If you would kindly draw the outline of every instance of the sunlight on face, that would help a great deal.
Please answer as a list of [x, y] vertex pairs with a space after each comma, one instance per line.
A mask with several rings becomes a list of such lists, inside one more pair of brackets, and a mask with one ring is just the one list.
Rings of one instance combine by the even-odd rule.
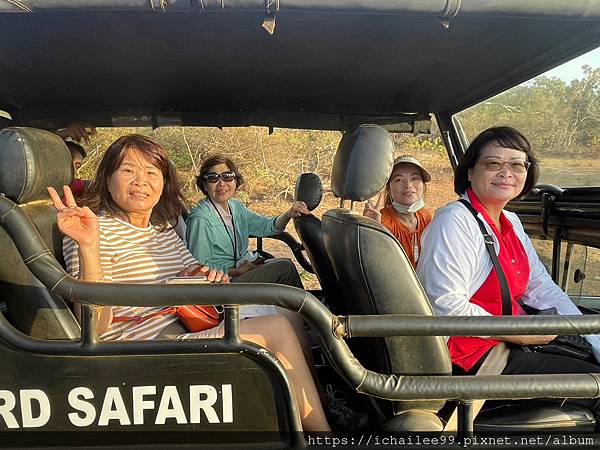
[[[235, 195], [237, 183], [236, 180], [226, 182], [221, 178], [215, 183], [210, 183], [204, 180], [204, 185], [211, 200], [216, 203], [224, 206], [227, 201]], [[225, 164], [219, 164], [211, 167], [208, 171], [208, 173], [215, 173], [219, 174], [231, 171], [231, 169]]]
[[493, 171], [486, 169], [485, 164], [486, 161], [507, 162], [527, 162], [527, 155], [522, 151], [510, 148], [501, 147], [492, 143], [485, 146], [482, 150], [477, 164], [473, 168], [469, 170], [468, 175], [471, 182], [471, 187], [478, 198], [484, 205], [489, 204], [497, 205], [502, 208], [511, 200], [515, 198], [522, 192], [527, 176], [527, 172], [521, 173], [516, 173], [510, 169], [510, 164], [502, 164], [501, 170]]
[[395, 166], [390, 177], [390, 181], [388, 185], [389, 192], [393, 200], [398, 203], [405, 205], [411, 205], [423, 197], [425, 184], [423, 180], [421, 171], [415, 165], [408, 163], [402, 163]]
[[109, 178], [108, 188], [113, 200], [122, 210], [128, 214], [134, 224], [134, 216], [141, 218], [147, 217], [148, 221], [155, 205], [159, 202], [164, 186], [164, 179], [160, 169], [152, 164], [145, 154], [135, 148], [127, 149], [124, 159], [121, 164]]

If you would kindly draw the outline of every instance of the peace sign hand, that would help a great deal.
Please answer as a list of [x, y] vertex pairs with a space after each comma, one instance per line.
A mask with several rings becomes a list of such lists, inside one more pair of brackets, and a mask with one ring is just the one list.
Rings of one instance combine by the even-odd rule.
[[57, 222], [59, 230], [65, 235], [77, 242], [80, 248], [98, 247], [99, 243], [100, 234], [97, 216], [87, 207], [78, 207], [71, 190], [68, 186], [63, 186], [64, 194], [64, 204], [57, 192], [53, 187], [47, 187], [48, 191], [53, 201], [54, 206], [57, 210]]
[[377, 202], [374, 206], [369, 199], [365, 203], [365, 207], [363, 211], [363, 216], [368, 217], [378, 222], [381, 222], [381, 209], [383, 209], [385, 205], [386, 192], [384, 191], [379, 194]]

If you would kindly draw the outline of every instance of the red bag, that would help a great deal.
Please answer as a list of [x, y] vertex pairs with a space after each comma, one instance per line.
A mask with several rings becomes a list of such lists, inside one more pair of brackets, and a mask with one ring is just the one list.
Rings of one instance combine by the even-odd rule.
[[187, 305], [185, 306], [180, 306], [176, 308], [176, 312], [183, 323], [190, 332], [197, 332], [212, 328], [218, 325], [220, 321], [220, 314], [214, 306], [210, 305], [205, 306], [201, 305]]
[[125, 322], [130, 321], [143, 322], [153, 317], [174, 313], [175, 311], [187, 329], [191, 332], [198, 332], [215, 327], [220, 321], [220, 314], [214, 306], [210, 305], [186, 305], [184, 306], [172, 307], [153, 313], [143, 316], [123, 316], [113, 317], [113, 322]]

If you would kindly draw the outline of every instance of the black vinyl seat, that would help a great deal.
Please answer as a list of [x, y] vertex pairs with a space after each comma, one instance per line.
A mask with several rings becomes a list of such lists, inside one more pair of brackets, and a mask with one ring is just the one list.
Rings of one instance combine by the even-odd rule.
[[[417, 314], [432, 315], [433, 311], [408, 259], [395, 237], [382, 224], [343, 208], [326, 211], [323, 217], [323, 234], [324, 244], [338, 279], [342, 298], [339, 314]], [[364, 201], [383, 189], [393, 165], [393, 145], [387, 131], [375, 125], [362, 125], [344, 135], [335, 156], [332, 178], [333, 194], [344, 200]], [[366, 368], [384, 373], [431, 375], [448, 375], [452, 371], [447, 348], [442, 337], [405, 337], [397, 336], [386, 338], [358, 338], [349, 340], [349, 345], [355, 355]], [[441, 430], [442, 425], [435, 413], [444, 406], [444, 401], [405, 402], [385, 403], [379, 405], [388, 419], [396, 413], [402, 413], [402, 420], [396, 419], [398, 431], [404, 431], [416, 413], [420, 423], [429, 422], [435, 431]]]
[[[302, 215], [294, 219], [294, 226], [312, 265], [314, 272], [320, 283], [325, 301], [334, 314], [340, 312], [338, 303], [341, 299], [336, 276], [324, 246], [321, 220], [311, 213], [310, 215]], [[295, 200], [302, 201], [306, 204], [309, 211], [316, 209], [320, 203], [323, 195], [323, 186], [318, 175], [311, 173], [303, 173], [298, 177], [295, 187]]]
[[[402, 314], [435, 315], [434, 310], [417, 278], [413, 268], [397, 239], [381, 224], [342, 207], [327, 211], [322, 218], [323, 241], [338, 280], [342, 298], [340, 314]], [[364, 201], [378, 193], [386, 183], [393, 164], [393, 144], [387, 131], [375, 125], [362, 125], [344, 134], [335, 156], [332, 177], [333, 194], [343, 200]], [[385, 373], [420, 375], [449, 375], [452, 371], [450, 356], [444, 338], [440, 336], [396, 336], [395, 337], [350, 339], [349, 345], [355, 355], [366, 368]], [[557, 414], [556, 406], [529, 402], [508, 402], [494, 412], [482, 414], [475, 425], [475, 430], [508, 430], [523, 431], [561, 429], [577, 426], [577, 430], [593, 430], [596, 421], [586, 408], [570, 405]], [[442, 423], [437, 415], [445, 401], [400, 401], [382, 409], [389, 420], [387, 426], [392, 431], [441, 431]]]
[[[62, 236], [56, 224], [56, 212], [45, 187], [52, 186], [62, 193], [62, 186], [69, 184], [73, 176], [73, 171], [70, 152], [62, 139], [53, 133], [31, 128], [11, 127], [0, 130], [0, 192], [19, 205], [36, 226], [46, 245], [58, 261], [64, 264], [62, 253]], [[13, 241], [4, 230], [0, 227], [0, 249], [3, 259], [0, 269], [0, 300], [6, 303], [9, 317], [18, 330], [33, 337], [43, 339], [78, 339], [80, 334], [80, 328], [71, 310], [63, 298], [51, 292], [33, 276], [22, 259]]]

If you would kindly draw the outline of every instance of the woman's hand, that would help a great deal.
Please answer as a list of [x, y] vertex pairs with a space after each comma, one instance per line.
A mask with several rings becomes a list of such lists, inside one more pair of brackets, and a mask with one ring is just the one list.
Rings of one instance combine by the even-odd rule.
[[277, 230], [284, 230], [286, 226], [290, 219], [298, 217], [301, 215], [309, 215], [310, 213], [306, 205], [303, 201], [295, 201], [292, 205], [289, 210], [277, 217], [274, 224]]
[[244, 261], [239, 267], [234, 267], [229, 269], [228, 274], [231, 277], [236, 277], [241, 275], [257, 267], [257, 265], [252, 263], [248, 261]]
[[178, 273], [176, 277], [189, 277], [193, 276], [202, 275], [206, 276], [208, 281], [215, 283], [229, 283], [229, 276], [222, 271], [219, 271], [200, 264], [194, 264], [185, 268]]
[[504, 336], [494, 336], [491, 338], [502, 341], [513, 343], [519, 345], [532, 345], [547, 344], [555, 339], [558, 335], [508, 335]]
[[287, 214], [290, 219], [293, 218], [299, 217], [301, 215], [309, 215], [310, 213], [304, 201], [295, 201], [290, 208], [285, 214]]
[[64, 186], [64, 204], [57, 192], [53, 187], [47, 187], [48, 191], [53, 201], [54, 206], [57, 210], [57, 224], [59, 229], [62, 233], [75, 241], [81, 249], [99, 246], [100, 233], [97, 216], [87, 207], [78, 207], [75, 201], [73, 194], [68, 186]]
[[368, 217], [378, 222], [381, 222], [381, 209], [383, 209], [385, 205], [386, 194], [385, 190], [379, 194], [377, 202], [374, 206], [369, 199], [365, 202], [365, 206], [363, 212], [363, 216]]

